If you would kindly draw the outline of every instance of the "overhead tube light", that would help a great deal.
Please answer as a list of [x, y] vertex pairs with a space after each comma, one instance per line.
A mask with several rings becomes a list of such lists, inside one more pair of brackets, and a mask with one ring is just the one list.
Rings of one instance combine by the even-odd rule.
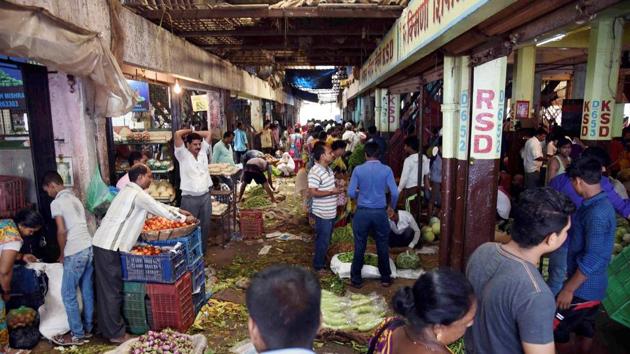
[[566, 35], [565, 33], [561, 33], [536, 43], [536, 46], [541, 46], [551, 42], [558, 41], [564, 38]]

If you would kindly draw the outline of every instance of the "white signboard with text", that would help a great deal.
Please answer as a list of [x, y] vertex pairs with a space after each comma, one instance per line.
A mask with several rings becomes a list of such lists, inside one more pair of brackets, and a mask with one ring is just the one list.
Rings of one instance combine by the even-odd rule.
[[473, 90], [471, 98], [472, 106], [472, 112], [470, 150], [470, 157], [474, 159], [496, 159], [500, 158], [501, 146], [501, 141], [505, 111], [505, 92], [507, 61], [507, 57], [502, 57], [481, 65], [474, 68], [474, 73]]

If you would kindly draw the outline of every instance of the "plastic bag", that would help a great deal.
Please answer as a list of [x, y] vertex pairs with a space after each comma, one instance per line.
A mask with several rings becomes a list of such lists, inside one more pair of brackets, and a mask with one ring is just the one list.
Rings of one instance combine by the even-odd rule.
[[[342, 279], [346, 278], [350, 278], [351, 268], [351, 263], [346, 263], [339, 260], [339, 253], [333, 256], [330, 262], [330, 267], [331, 271]], [[373, 279], [380, 278], [380, 273], [377, 267], [365, 264], [364, 265], [361, 271], [362, 278], [369, 279]], [[397, 278], [397, 270], [395, 265], [392, 259], [390, 257], [389, 262], [390, 262], [391, 276], [393, 278]]]
[[115, 196], [115, 194], [111, 192], [109, 188], [102, 179], [99, 167], [97, 166], [88, 187], [87, 192], [86, 206], [89, 211], [97, 215], [104, 215], [106, 212], [111, 202]]
[[31, 349], [35, 347], [39, 343], [41, 336], [37, 326], [40, 325], [36, 322], [29, 326], [17, 328], [9, 331], [9, 343], [11, 348], [18, 349]]

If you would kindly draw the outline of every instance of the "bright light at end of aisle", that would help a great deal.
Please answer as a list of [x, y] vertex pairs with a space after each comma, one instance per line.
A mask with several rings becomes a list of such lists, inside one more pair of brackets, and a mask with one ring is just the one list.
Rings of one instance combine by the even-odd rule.
[[178, 81], [176, 80], [175, 84], [173, 88], [175, 94], [180, 94], [182, 90], [181, 86], [180, 86]]
[[303, 125], [307, 123], [307, 121], [312, 119], [319, 120], [334, 120], [341, 115], [341, 112], [337, 104], [338, 103], [327, 103], [323, 104], [305, 101], [303, 101], [300, 108], [299, 115], [299, 122]]

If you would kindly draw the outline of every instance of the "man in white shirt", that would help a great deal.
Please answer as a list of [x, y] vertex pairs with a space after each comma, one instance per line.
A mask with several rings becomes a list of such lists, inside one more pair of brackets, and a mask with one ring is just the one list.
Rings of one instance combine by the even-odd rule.
[[145, 192], [153, 180], [152, 172], [146, 165], [137, 164], [129, 170], [130, 182], [115, 197], [94, 236], [92, 241], [95, 271], [96, 302], [98, 326], [103, 336], [113, 343], [121, 343], [129, 338], [125, 333], [125, 324], [121, 312], [123, 301], [122, 293], [123, 287], [120, 252], [129, 252], [136, 242], [142, 230], [148, 213], [169, 219], [190, 222], [195, 220], [189, 212], [166, 205], [158, 202]]
[[[403, 168], [398, 186], [398, 190], [400, 194], [398, 201], [399, 207], [401, 207], [405, 205], [407, 198], [415, 194], [419, 193], [418, 182], [419, 152], [419, 142], [416, 136], [409, 136], [404, 141], [404, 152], [409, 155], [404, 161]], [[420, 181], [420, 187], [424, 187], [424, 176], [428, 176], [430, 172], [430, 161], [427, 157], [423, 155], [422, 160], [422, 177]]]
[[525, 188], [528, 189], [538, 187], [540, 182], [540, 174], [543, 163], [546, 159], [543, 153], [541, 143], [546, 140], [547, 132], [543, 128], [539, 128], [536, 133], [532, 138], [528, 139], [521, 153], [524, 162], [525, 178]]
[[405, 247], [414, 248], [419, 243], [421, 231], [417, 223], [411, 214], [404, 210], [396, 210], [390, 209], [388, 212], [389, 222], [391, 231], [389, 238], [389, 243], [390, 247]]
[[356, 134], [354, 131], [353, 126], [351, 122], [347, 122], [346, 124], [345, 122], [345, 129], [346, 129], [342, 136], [342, 140], [346, 142], [347, 144], [346, 148], [346, 152], [351, 152], [353, 151], [356, 144], [356, 137], [355, 139]]
[[[211, 148], [211, 134], [207, 131], [193, 131], [189, 129], [185, 129], [175, 132], [175, 156], [179, 163], [180, 179], [180, 187], [182, 195], [181, 202], [181, 207], [200, 220], [202, 244], [203, 253], [206, 254], [206, 250], [208, 245], [211, 219], [212, 214], [210, 190], [212, 183], [208, 168], [209, 163], [208, 158]], [[214, 240], [213, 244], [220, 244], [222, 240]]]
[[249, 315], [248, 327], [250, 338], [257, 352], [268, 354], [314, 354], [313, 343], [320, 326], [321, 316], [321, 288], [318, 281], [312, 272], [300, 267], [285, 265], [275, 265], [255, 274], [247, 290], [246, 297], [246, 303]]
[[[43, 181], [43, 188], [50, 198], [54, 198], [50, 206], [51, 214], [56, 223], [57, 229], [57, 238], [60, 250], [59, 262], [63, 264], [62, 291], [63, 300], [71, 332], [65, 335], [56, 336], [52, 341], [60, 345], [83, 345], [85, 339], [91, 337], [93, 326], [94, 301], [93, 278], [94, 269], [93, 264], [92, 237], [88, 230], [84, 208], [80, 200], [75, 196], [71, 190], [64, 187], [62, 177], [55, 171], [50, 171], [45, 174]], [[77, 299], [77, 289], [80, 289], [83, 307], [83, 317]]]

